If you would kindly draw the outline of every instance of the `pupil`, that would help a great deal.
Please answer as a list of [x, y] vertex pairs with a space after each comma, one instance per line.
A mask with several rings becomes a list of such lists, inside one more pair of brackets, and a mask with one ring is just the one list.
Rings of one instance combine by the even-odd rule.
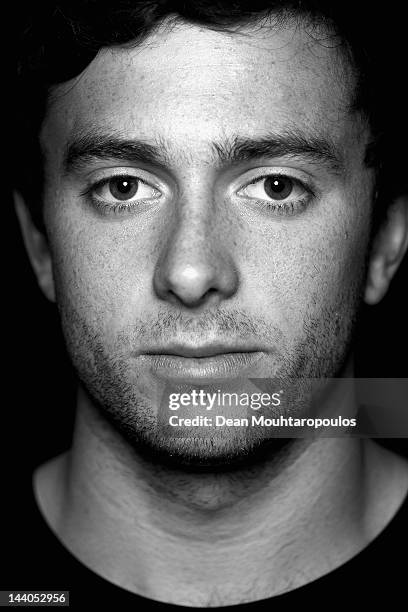
[[124, 200], [132, 198], [136, 194], [138, 187], [138, 183], [137, 179], [129, 178], [120, 178], [118, 179], [113, 179], [110, 181], [109, 188], [112, 196], [117, 199]]
[[127, 181], [120, 181], [120, 182], [118, 185], [119, 191], [122, 193], [127, 193], [127, 192], [129, 189], [129, 182]]
[[291, 179], [283, 177], [272, 176], [265, 179], [264, 189], [269, 196], [275, 199], [284, 199], [288, 197], [292, 191], [293, 187]]

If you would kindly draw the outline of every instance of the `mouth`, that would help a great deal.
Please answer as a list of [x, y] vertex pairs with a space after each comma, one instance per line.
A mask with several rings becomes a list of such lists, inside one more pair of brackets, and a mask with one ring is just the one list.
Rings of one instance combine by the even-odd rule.
[[248, 372], [263, 356], [264, 352], [257, 348], [223, 346], [219, 345], [197, 346], [182, 346], [167, 346], [153, 351], [145, 352], [140, 356], [148, 365], [152, 373], [161, 378], [182, 382], [206, 381], [244, 377]]

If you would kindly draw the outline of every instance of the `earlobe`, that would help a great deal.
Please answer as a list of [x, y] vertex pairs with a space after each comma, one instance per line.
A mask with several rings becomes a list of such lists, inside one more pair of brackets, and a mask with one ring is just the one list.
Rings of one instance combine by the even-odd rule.
[[408, 197], [400, 197], [391, 206], [383, 226], [379, 231], [377, 238], [375, 239], [370, 259], [366, 284], [365, 297], [366, 304], [376, 304], [383, 298], [387, 291], [390, 283], [402, 260], [406, 252], [408, 245]]
[[33, 269], [37, 278], [38, 283], [43, 293], [50, 301], [55, 302], [55, 292], [51, 256], [46, 237], [37, 227], [34, 223], [28, 208], [23, 198], [19, 192], [14, 192], [14, 204], [25, 246]]

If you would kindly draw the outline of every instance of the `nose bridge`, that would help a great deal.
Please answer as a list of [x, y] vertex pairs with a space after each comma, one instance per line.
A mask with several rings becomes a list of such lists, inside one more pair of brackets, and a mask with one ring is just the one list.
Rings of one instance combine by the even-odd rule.
[[219, 222], [220, 212], [217, 208], [210, 190], [203, 194], [185, 194], [179, 198], [174, 217], [173, 229], [169, 237], [169, 244], [170, 248], [174, 249], [174, 255], [181, 257], [185, 255], [193, 259], [196, 257], [211, 256], [214, 245], [212, 244], [217, 235], [217, 218]]
[[165, 234], [155, 272], [154, 287], [159, 297], [193, 307], [203, 304], [208, 300], [219, 300], [231, 296], [237, 288], [237, 273], [232, 256], [221, 236], [222, 230], [222, 212], [214, 200], [213, 195], [209, 188], [198, 193], [192, 189], [189, 193], [180, 194], [177, 203], [174, 207], [172, 221], [165, 229]]

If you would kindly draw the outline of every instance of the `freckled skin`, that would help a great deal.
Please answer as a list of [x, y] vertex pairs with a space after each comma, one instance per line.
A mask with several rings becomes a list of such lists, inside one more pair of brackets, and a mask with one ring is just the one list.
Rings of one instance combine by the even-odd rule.
[[[79, 78], [56, 88], [41, 135], [47, 159], [45, 218], [50, 242], [57, 299], [68, 349], [88, 394], [121, 434], [133, 444], [170, 454], [182, 461], [230, 461], [257, 446], [256, 431], [243, 438], [239, 429], [230, 428], [215, 446], [202, 439], [179, 440], [161, 436], [154, 421], [164, 385], [134, 360], [134, 352], [152, 343], [174, 338], [200, 341], [233, 338], [266, 344], [265, 356], [249, 374], [253, 377], [332, 377], [340, 375], [347, 358], [365, 278], [364, 264], [370, 227], [372, 174], [362, 163], [368, 133], [361, 118], [345, 111], [353, 82], [345, 66], [341, 80], [330, 66], [343, 64], [337, 50], [313, 45], [307, 35], [290, 27], [231, 36], [180, 24], [171, 33], [153, 35], [138, 48], [103, 50]], [[85, 183], [84, 176], [64, 177], [61, 170], [63, 149], [73, 132], [93, 126], [119, 131], [129, 139], [164, 139], [172, 145], [173, 156], [169, 167], [158, 175], [166, 195], [153, 207], [120, 215], [101, 215], [80, 195]], [[227, 136], [255, 137], [293, 125], [306, 129], [311, 126], [327, 132], [345, 156], [346, 172], [341, 178], [301, 161], [265, 159], [233, 171], [215, 168], [208, 144]], [[294, 170], [315, 181], [319, 193], [303, 211], [291, 216], [270, 212], [231, 197], [231, 184], [239, 185], [239, 175], [257, 166]], [[115, 161], [92, 164], [88, 173], [124, 165]], [[293, 411], [302, 412], [301, 381]]]

